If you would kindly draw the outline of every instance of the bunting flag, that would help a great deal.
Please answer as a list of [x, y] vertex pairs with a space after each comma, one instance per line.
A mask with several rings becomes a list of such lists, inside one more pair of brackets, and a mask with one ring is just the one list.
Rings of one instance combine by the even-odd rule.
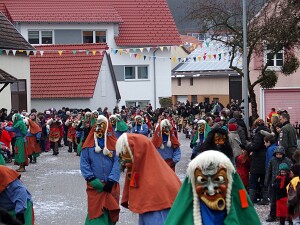
[[98, 51], [94, 50], [92, 52], [93, 55], [96, 55], [96, 52]]
[[40, 51], [40, 55], [43, 56], [44, 52], [45, 51]]
[[2, 52], [4, 51], [0, 50], [0, 55], [2, 55]]
[[164, 48], [162, 45], [160, 48], [160, 49], [163, 53]]
[[29, 56], [31, 51], [30, 50], [26, 50], [27, 57], [28, 56]]
[[89, 55], [89, 50], [87, 50], [85, 51], [86, 55]]
[[14, 57], [16, 53], [16, 50], [12, 50]]
[[10, 50], [5, 50], [7, 55], [9, 54]]
[[60, 50], [58, 51], [58, 52], [61, 57], [63, 52], [64, 51]]
[[143, 48], [139, 48], [140, 52], [142, 53], [144, 49]]
[[35, 55], [36, 57], [37, 51], [38, 50], [33, 50], [34, 57]]
[[23, 50], [17, 50], [21, 53], [23, 53], [25, 51]]
[[122, 55], [123, 49], [120, 49], [119, 51], [120, 55]]
[[72, 53], [75, 54], [76, 54], [77, 51], [76, 50], [72, 50]]
[[146, 60], [146, 57], [148, 56], [143, 56], [144, 60]]

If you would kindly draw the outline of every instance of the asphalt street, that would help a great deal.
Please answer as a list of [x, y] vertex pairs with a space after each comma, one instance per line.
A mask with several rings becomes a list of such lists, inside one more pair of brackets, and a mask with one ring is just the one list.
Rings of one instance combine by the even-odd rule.
[[[35, 225], [48, 225], [52, 224], [57, 225], [83, 225], [87, 214], [87, 198], [85, 189], [86, 187], [85, 181], [81, 175], [79, 165], [79, 157], [74, 154], [76, 153], [68, 153], [67, 147], [62, 147], [58, 156], [53, 156], [52, 152], [42, 153], [36, 164], [31, 164], [26, 168], [26, 172], [22, 174], [21, 179], [31, 193], [34, 204], [35, 218]], [[187, 166], [190, 160], [191, 150], [189, 146], [190, 140], [185, 138], [185, 134], [179, 133], [179, 138], [181, 145], [182, 156], [181, 160], [176, 167], [176, 173], [181, 180], [183, 180], [185, 176]], [[138, 215], [131, 212], [121, 206], [120, 221], [116, 224], [127, 225], [134, 225], [138, 224]], [[255, 206], [262, 222], [266, 220], [269, 210], [269, 206]], [[121, 174], [120, 184], [121, 186], [121, 191], [124, 181], [124, 174]], [[8, 163], [9, 167], [16, 169], [18, 167]], [[267, 223], [261, 222], [264, 224], [276, 224], [274, 223]]]

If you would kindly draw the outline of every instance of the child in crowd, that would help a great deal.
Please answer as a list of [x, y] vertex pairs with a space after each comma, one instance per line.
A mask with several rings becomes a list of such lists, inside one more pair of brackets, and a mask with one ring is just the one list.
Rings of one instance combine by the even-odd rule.
[[269, 134], [264, 137], [264, 145], [265, 145], [267, 149], [266, 156], [265, 166], [266, 170], [267, 171], [269, 163], [269, 162], [271, 159], [273, 155], [275, 149], [277, 145], [276, 144], [275, 137], [271, 134]]
[[291, 217], [288, 217], [287, 197], [287, 192], [286, 187], [289, 183], [290, 182], [289, 173], [289, 166], [285, 163], [281, 163], [279, 166], [279, 174], [276, 178], [273, 184], [276, 196], [276, 215], [280, 220], [280, 225], [284, 225], [285, 223], [286, 217], [291, 225], [292, 221]]
[[282, 163], [286, 163], [290, 168], [292, 164], [292, 162], [289, 158], [285, 157], [285, 151], [283, 146], [277, 146], [274, 151], [273, 156], [270, 161], [266, 172], [265, 179], [265, 187], [269, 187], [269, 191], [270, 203], [271, 203], [270, 208], [270, 213], [268, 219], [265, 221], [270, 222], [275, 222], [276, 220], [276, 196], [275, 189], [273, 185], [277, 176], [279, 172], [279, 165]]
[[287, 187], [288, 197], [287, 206], [288, 204], [288, 212], [289, 216], [293, 217], [293, 222], [288, 223], [291, 225], [294, 224], [294, 225], [298, 224], [299, 225], [300, 223], [300, 216], [299, 218], [300, 210], [300, 182], [299, 178], [300, 170], [300, 164], [297, 163], [293, 165], [290, 170], [290, 174], [291, 180]]
[[236, 169], [246, 189], [248, 189], [249, 180], [250, 164], [250, 159], [248, 155], [248, 152], [244, 150], [242, 150], [242, 152], [236, 159]]

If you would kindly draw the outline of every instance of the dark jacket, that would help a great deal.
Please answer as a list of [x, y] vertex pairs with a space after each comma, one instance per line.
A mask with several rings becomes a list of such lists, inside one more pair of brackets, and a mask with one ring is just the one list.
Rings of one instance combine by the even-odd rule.
[[291, 158], [292, 152], [293, 154], [295, 150], [296, 152], [297, 144], [297, 134], [296, 129], [289, 123], [291, 122], [285, 122], [282, 127], [281, 130], [279, 137], [279, 145], [283, 146], [287, 154], [287, 156]]
[[263, 130], [270, 132], [270, 131], [267, 127], [262, 125], [263, 126], [259, 126], [256, 128], [252, 143], [246, 146], [245, 145], [245, 149], [250, 155], [251, 151], [252, 153], [250, 156], [250, 173], [255, 174], [265, 174], [265, 168], [266, 152], [267, 150], [264, 144], [264, 135], [261, 134], [260, 131]]

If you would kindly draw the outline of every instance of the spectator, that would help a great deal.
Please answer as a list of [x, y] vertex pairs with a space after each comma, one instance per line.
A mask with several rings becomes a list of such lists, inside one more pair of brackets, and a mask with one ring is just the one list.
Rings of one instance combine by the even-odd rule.
[[266, 170], [266, 172], [269, 164], [269, 160], [270, 161], [272, 157], [276, 147], [277, 146], [275, 142], [275, 137], [273, 135], [269, 134], [264, 137], [264, 145], [265, 145], [267, 149], [265, 165]]
[[282, 113], [279, 118], [280, 118], [280, 122], [282, 123], [281, 133], [280, 131], [279, 145], [283, 146], [286, 152], [287, 158], [288, 156], [291, 160], [294, 152], [296, 151], [297, 147], [297, 134], [296, 130], [290, 123], [290, 115], [287, 113]]
[[[288, 207], [288, 212], [289, 216], [293, 217], [293, 222], [296, 222], [297, 219], [299, 224], [300, 220], [300, 216], [299, 218], [300, 210], [300, 182], [299, 178], [300, 170], [300, 164], [297, 163], [292, 166], [290, 170], [290, 175], [291, 179], [292, 179], [287, 187], [288, 193], [288, 199], [287, 203]], [[294, 223], [290, 223], [290, 225], [292, 224]], [[295, 217], [297, 216], [298, 218]]]

